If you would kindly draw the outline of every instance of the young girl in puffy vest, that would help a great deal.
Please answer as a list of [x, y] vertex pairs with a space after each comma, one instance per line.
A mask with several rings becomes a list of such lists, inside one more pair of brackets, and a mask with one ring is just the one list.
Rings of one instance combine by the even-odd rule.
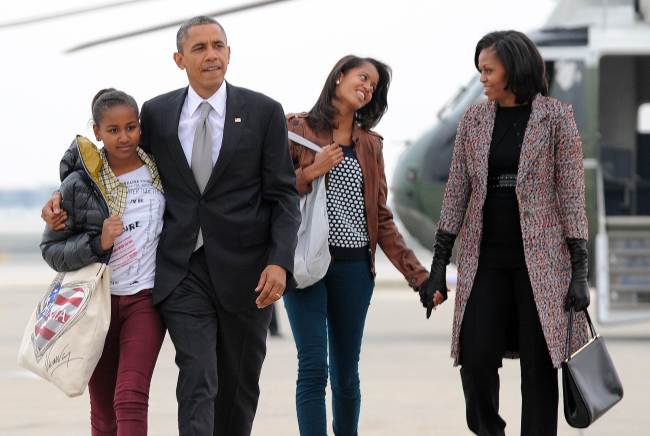
[[126, 93], [111, 88], [98, 91], [92, 102], [93, 128], [97, 140], [105, 143], [101, 151], [87, 138], [77, 136], [61, 160], [61, 195], [62, 221], [55, 229], [46, 228], [41, 245], [43, 257], [52, 268], [58, 271], [75, 270], [94, 262], [103, 262], [109, 265], [111, 273], [111, 322], [101, 358], [89, 382], [92, 436], [107, 436], [146, 435], [149, 386], [155, 363], [161, 347], [165, 330], [158, 313], [152, 303], [151, 290], [154, 284], [156, 251], [161, 231], [165, 202], [161, 183], [154, 161], [138, 146], [140, 138], [139, 110], [136, 101]]

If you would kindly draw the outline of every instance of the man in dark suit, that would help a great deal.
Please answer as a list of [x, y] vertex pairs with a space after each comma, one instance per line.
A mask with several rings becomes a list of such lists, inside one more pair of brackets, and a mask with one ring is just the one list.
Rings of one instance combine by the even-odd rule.
[[[225, 30], [210, 17], [195, 17], [182, 25], [177, 35], [176, 65], [187, 72], [189, 86], [154, 98], [143, 105], [141, 113], [142, 136], [141, 147], [155, 157], [165, 192], [166, 208], [157, 254], [154, 301], [161, 313], [175, 347], [179, 375], [177, 388], [179, 432], [184, 436], [244, 436], [250, 434], [259, 396], [259, 378], [266, 351], [266, 340], [271, 314], [271, 304], [281, 298], [291, 274], [300, 218], [299, 203], [288, 145], [284, 113], [280, 104], [261, 94], [231, 85], [224, 80], [230, 56]], [[43, 208], [45, 221], [56, 224], [55, 208], [51, 203]]]
[[[179, 408], [179, 428], [181, 435], [209, 435], [234, 436], [250, 434], [259, 394], [258, 381], [266, 350], [266, 337], [271, 315], [270, 304], [280, 298], [286, 286], [287, 272], [291, 273], [300, 217], [293, 170], [288, 149], [284, 113], [280, 104], [261, 94], [231, 85], [224, 80], [230, 54], [225, 32], [219, 23], [209, 17], [195, 17], [178, 30], [175, 62], [188, 76], [190, 86], [157, 97], [145, 103], [141, 110], [142, 147], [154, 155], [162, 179], [166, 200], [165, 220], [158, 251], [154, 303], [158, 305], [176, 349], [176, 361], [180, 371], [177, 389]], [[206, 177], [202, 181], [196, 167], [205, 164], [194, 159], [202, 121], [206, 126], [204, 138], [212, 158]], [[200, 109], [206, 102], [208, 113], [201, 121]]]

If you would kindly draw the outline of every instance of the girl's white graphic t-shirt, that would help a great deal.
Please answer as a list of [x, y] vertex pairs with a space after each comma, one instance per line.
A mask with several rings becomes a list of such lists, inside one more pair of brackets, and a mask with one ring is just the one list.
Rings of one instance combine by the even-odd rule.
[[145, 165], [135, 170], [116, 177], [119, 181], [125, 184], [128, 190], [125, 209], [122, 217], [123, 227], [123, 232], [115, 241], [109, 264], [111, 271], [111, 294], [116, 295], [131, 295], [145, 289], [152, 289], [154, 284], [156, 251], [163, 224], [163, 217], [165, 202], [163, 194], [152, 185], [152, 180], [148, 167]]

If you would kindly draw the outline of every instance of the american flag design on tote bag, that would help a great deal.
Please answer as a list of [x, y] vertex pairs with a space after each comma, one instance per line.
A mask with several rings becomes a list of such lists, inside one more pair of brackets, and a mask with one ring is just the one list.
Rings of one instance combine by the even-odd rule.
[[32, 335], [32, 341], [37, 360], [41, 358], [50, 346], [62, 334], [83, 314], [86, 303], [90, 294], [87, 282], [62, 283], [65, 273], [57, 275], [49, 291], [40, 302], [37, 310], [38, 314]]

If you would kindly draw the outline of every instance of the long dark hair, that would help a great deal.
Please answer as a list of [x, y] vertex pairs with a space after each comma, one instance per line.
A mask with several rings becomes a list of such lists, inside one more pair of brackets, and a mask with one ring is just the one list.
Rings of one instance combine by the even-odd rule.
[[387, 95], [391, 77], [391, 69], [385, 64], [373, 58], [364, 58], [353, 55], [347, 55], [340, 59], [329, 73], [319, 97], [315, 104], [309, 112], [308, 122], [311, 127], [317, 130], [329, 130], [337, 128], [336, 118], [339, 111], [331, 104], [336, 95], [336, 82], [340, 75], [365, 63], [370, 63], [378, 70], [379, 79], [371, 100], [363, 107], [355, 113], [355, 120], [363, 129], [368, 130], [377, 125], [387, 109]]
[[497, 56], [505, 68], [507, 82], [506, 89], [512, 92], [515, 96], [517, 104], [531, 103], [537, 93], [548, 96], [548, 84], [546, 76], [545, 65], [541, 55], [533, 42], [523, 33], [513, 30], [497, 31], [486, 34], [476, 45], [474, 60], [475, 66], [480, 73], [478, 61], [480, 53], [485, 49], [494, 49]]

